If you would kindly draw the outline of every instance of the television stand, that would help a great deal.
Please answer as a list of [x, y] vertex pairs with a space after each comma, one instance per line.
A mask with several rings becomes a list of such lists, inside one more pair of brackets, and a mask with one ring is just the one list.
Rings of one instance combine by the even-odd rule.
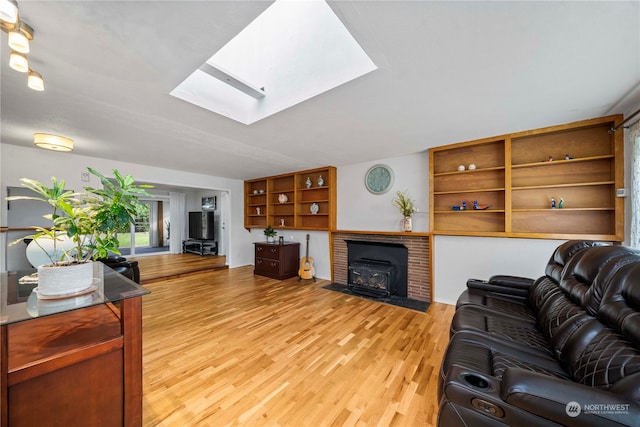
[[218, 252], [217, 241], [207, 240], [200, 240], [190, 239], [183, 241], [182, 247], [183, 245], [183, 253], [192, 253], [197, 254], [202, 256], [207, 255], [217, 255]]

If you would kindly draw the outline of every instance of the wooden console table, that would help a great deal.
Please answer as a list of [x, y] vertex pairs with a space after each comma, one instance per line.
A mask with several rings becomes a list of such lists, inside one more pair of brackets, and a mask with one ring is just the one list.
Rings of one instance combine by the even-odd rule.
[[86, 295], [62, 299], [46, 300], [40, 299], [31, 290], [35, 285], [18, 284], [18, 279], [32, 271], [2, 273], [0, 287], [0, 425], [13, 427], [42, 425], [55, 426], [87, 425], [96, 426], [142, 426], [142, 337], [141, 296], [147, 294], [147, 290], [100, 263], [94, 263], [94, 277], [100, 279], [98, 289]]

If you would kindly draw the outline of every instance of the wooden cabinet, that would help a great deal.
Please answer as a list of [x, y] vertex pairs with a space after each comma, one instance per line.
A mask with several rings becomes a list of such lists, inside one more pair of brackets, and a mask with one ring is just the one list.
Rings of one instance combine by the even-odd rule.
[[300, 244], [291, 242], [282, 244], [262, 242], [257, 242], [255, 245], [255, 261], [254, 274], [281, 280], [297, 276], [299, 263]]
[[90, 425], [95, 426], [142, 426], [142, 309], [141, 296], [149, 292], [111, 270], [97, 262], [94, 271], [101, 282], [95, 292], [81, 296], [50, 300], [40, 299], [31, 291], [27, 297], [20, 297], [17, 289], [34, 285], [17, 284], [23, 273], [1, 273], [0, 285], [0, 366], [0, 425], [13, 427]]
[[264, 228], [269, 225], [276, 229], [335, 230], [336, 216], [336, 182], [337, 176], [335, 167], [326, 167], [245, 181], [245, 228]]
[[[578, 238], [620, 241], [624, 239], [623, 226], [624, 199], [616, 197], [616, 188], [623, 188], [623, 141], [621, 132], [608, 133], [623, 120], [621, 115], [583, 121], [430, 149], [430, 172], [431, 232], [438, 234], [549, 238]], [[488, 209], [480, 210], [473, 209], [474, 200]], [[465, 202], [467, 210], [455, 210]], [[469, 164], [475, 164], [475, 169], [469, 171]], [[458, 171], [460, 164], [466, 168]]]

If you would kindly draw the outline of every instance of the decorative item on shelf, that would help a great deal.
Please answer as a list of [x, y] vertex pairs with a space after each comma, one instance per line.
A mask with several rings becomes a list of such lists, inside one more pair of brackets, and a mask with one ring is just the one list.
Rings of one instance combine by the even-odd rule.
[[319, 205], [316, 203], [312, 203], [310, 206], [310, 210], [311, 214], [317, 214], [319, 211]]
[[308, 176], [305, 182], [306, 188], [311, 188], [312, 184], [311, 178], [309, 177]]
[[549, 156], [547, 160], [547, 162], [552, 162], [554, 160], [553, 157], [554, 156]]
[[465, 171], [465, 166], [463, 165], [459, 165], [458, 167], [458, 171]]
[[554, 209], [556, 208], [556, 202], [555, 198], [552, 197], [551, 200], [551, 208]]
[[[84, 187], [84, 193], [76, 193], [65, 188], [65, 181], [52, 177], [50, 185], [25, 178], [21, 179], [22, 185], [37, 194], [37, 196], [11, 196], [6, 200], [33, 200], [50, 204], [53, 213], [43, 216], [52, 223], [49, 228], [35, 227], [36, 233], [28, 237], [46, 253], [49, 264], [38, 265], [38, 297], [65, 296], [86, 290], [95, 285], [93, 270], [92, 261], [107, 257], [111, 253], [120, 254], [117, 232], [130, 226], [138, 215], [144, 211], [145, 207], [139, 200], [140, 196], [152, 197], [145, 189], [152, 186], [134, 184], [134, 179], [130, 175], [122, 176], [117, 170], [113, 170], [115, 181], [108, 179], [92, 168], [88, 168], [88, 172], [99, 178], [103, 189]], [[24, 235], [10, 245], [23, 242]], [[64, 248], [63, 240], [70, 240], [69, 246]], [[43, 243], [48, 239], [51, 243], [50, 249]], [[76, 268], [81, 269], [82, 273], [69, 271]]]
[[280, 226], [284, 227], [285, 225], [285, 219], [283, 218], [282, 217], [279, 221]]
[[562, 209], [564, 205], [564, 201], [563, 198], [561, 198], [559, 199], [558, 208], [561, 209]]
[[478, 204], [477, 200], [474, 200], [473, 203], [473, 209], [476, 210], [485, 210], [489, 208], [491, 206], [486, 205], [482, 205]]
[[394, 205], [398, 208], [403, 216], [402, 225], [402, 230], [406, 232], [412, 231], [412, 220], [411, 218], [414, 213], [418, 211], [414, 205], [414, 200], [410, 198], [409, 192], [405, 190], [404, 192], [398, 191], [396, 192], [396, 196], [393, 200]]
[[256, 207], [256, 214], [259, 215], [261, 214], [261, 209], [260, 207]]
[[259, 193], [257, 189], [254, 189], [253, 192], [254, 195], [257, 195]]
[[469, 170], [474, 170], [476, 169], [476, 165], [472, 163], [472, 165], [471, 163], [468, 167]]
[[265, 190], [264, 189], [260, 189], [259, 192], [260, 194], [264, 194]]
[[277, 234], [276, 230], [270, 225], [268, 225], [264, 230], [263, 232], [266, 237], [268, 243], [275, 243], [275, 237]]
[[568, 154], [565, 154], [565, 155], [564, 159], [566, 160], [570, 160], [574, 158]]
[[322, 176], [323, 175], [319, 175], [319, 177], [317, 181], [318, 186], [321, 187], [324, 185], [324, 180]]
[[461, 206], [461, 210], [466, 210], [467, 206], [466, 201], [463, 201]]
[[279, 203], [286, 203], [288, 200], [288, 196], [286, 194], [282, 193], [280, 195], [279, 193], [278, 199]]

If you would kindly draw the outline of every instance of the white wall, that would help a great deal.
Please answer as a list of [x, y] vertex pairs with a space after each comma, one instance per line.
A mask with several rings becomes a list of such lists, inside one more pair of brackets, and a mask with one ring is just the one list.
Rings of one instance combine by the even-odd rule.
[[[402, 216], [397, 208], [392, 203], [397, 191], [407, 191], [414, 200], [419, 211], [413, 218], [413, 231], [420, 232], [429, 232], [428, 208], [429, 196], [429, 176], [428, 151], [416, 154], [379, 160], [375, 162], [358, 163], [337, 168], [338, 181], [337, 196], [337, 229], [345, 230], [401, 231]], [[374, 195], [367, 190], [364, 182], [365, 174], [371, 166], [379, 163], [389, 165], [394, 172], [395, 178], [393, 186], [387, 193], [380, 195]]]
[[[124, 174], [132, 174], [137, 181], [196, 188], [225, 190], [230, 192], [231, 214], [227, 224], [230, 233], [229, 252], [227, 262], [231, 268], [254, 263], [250, 234], [243, 228], [243, 214], [244, 210], [243, 181], [213, 176], [171, 170], [77, 155], [72, 153], [61, 153], [4, 144], [0, 144], [0, 187], [3, 199], [6, 194], [6, 186], [21, 186], [19, 179], [25, 177], [44, 182], [49, 182], [52, 176], [66, 180], [68, 188], [81, 188], [86, 185], [99, 186], [97, 180], [93, 175], [89, 183], [81, 182], [80, 177], [81, 171], [86, 171], [87, 166], [92, 167], [107, 176], [111, 176], [111, 171], [115, 169]], [[7, 222], [6, 203], [2, 202], [0, 210], [0, 225], [6, 226]], [[5, 247], [3, 243], [1, 255], [3, 271], [6, 267]]]
[[491, 276], [500, 274], [536, 278], [542, 276], [547, 263], [556, 247], [565, 241], [563, 240], [528, 239], [477, 237], [447, 236], [434, 236], [432, 247], [434, 255], [433, 272], [434, 288], [434, 301], [450, 304], [455, 304], [458, 297], [466, 287], [466, 282], [468, 278], [487, 279]]

